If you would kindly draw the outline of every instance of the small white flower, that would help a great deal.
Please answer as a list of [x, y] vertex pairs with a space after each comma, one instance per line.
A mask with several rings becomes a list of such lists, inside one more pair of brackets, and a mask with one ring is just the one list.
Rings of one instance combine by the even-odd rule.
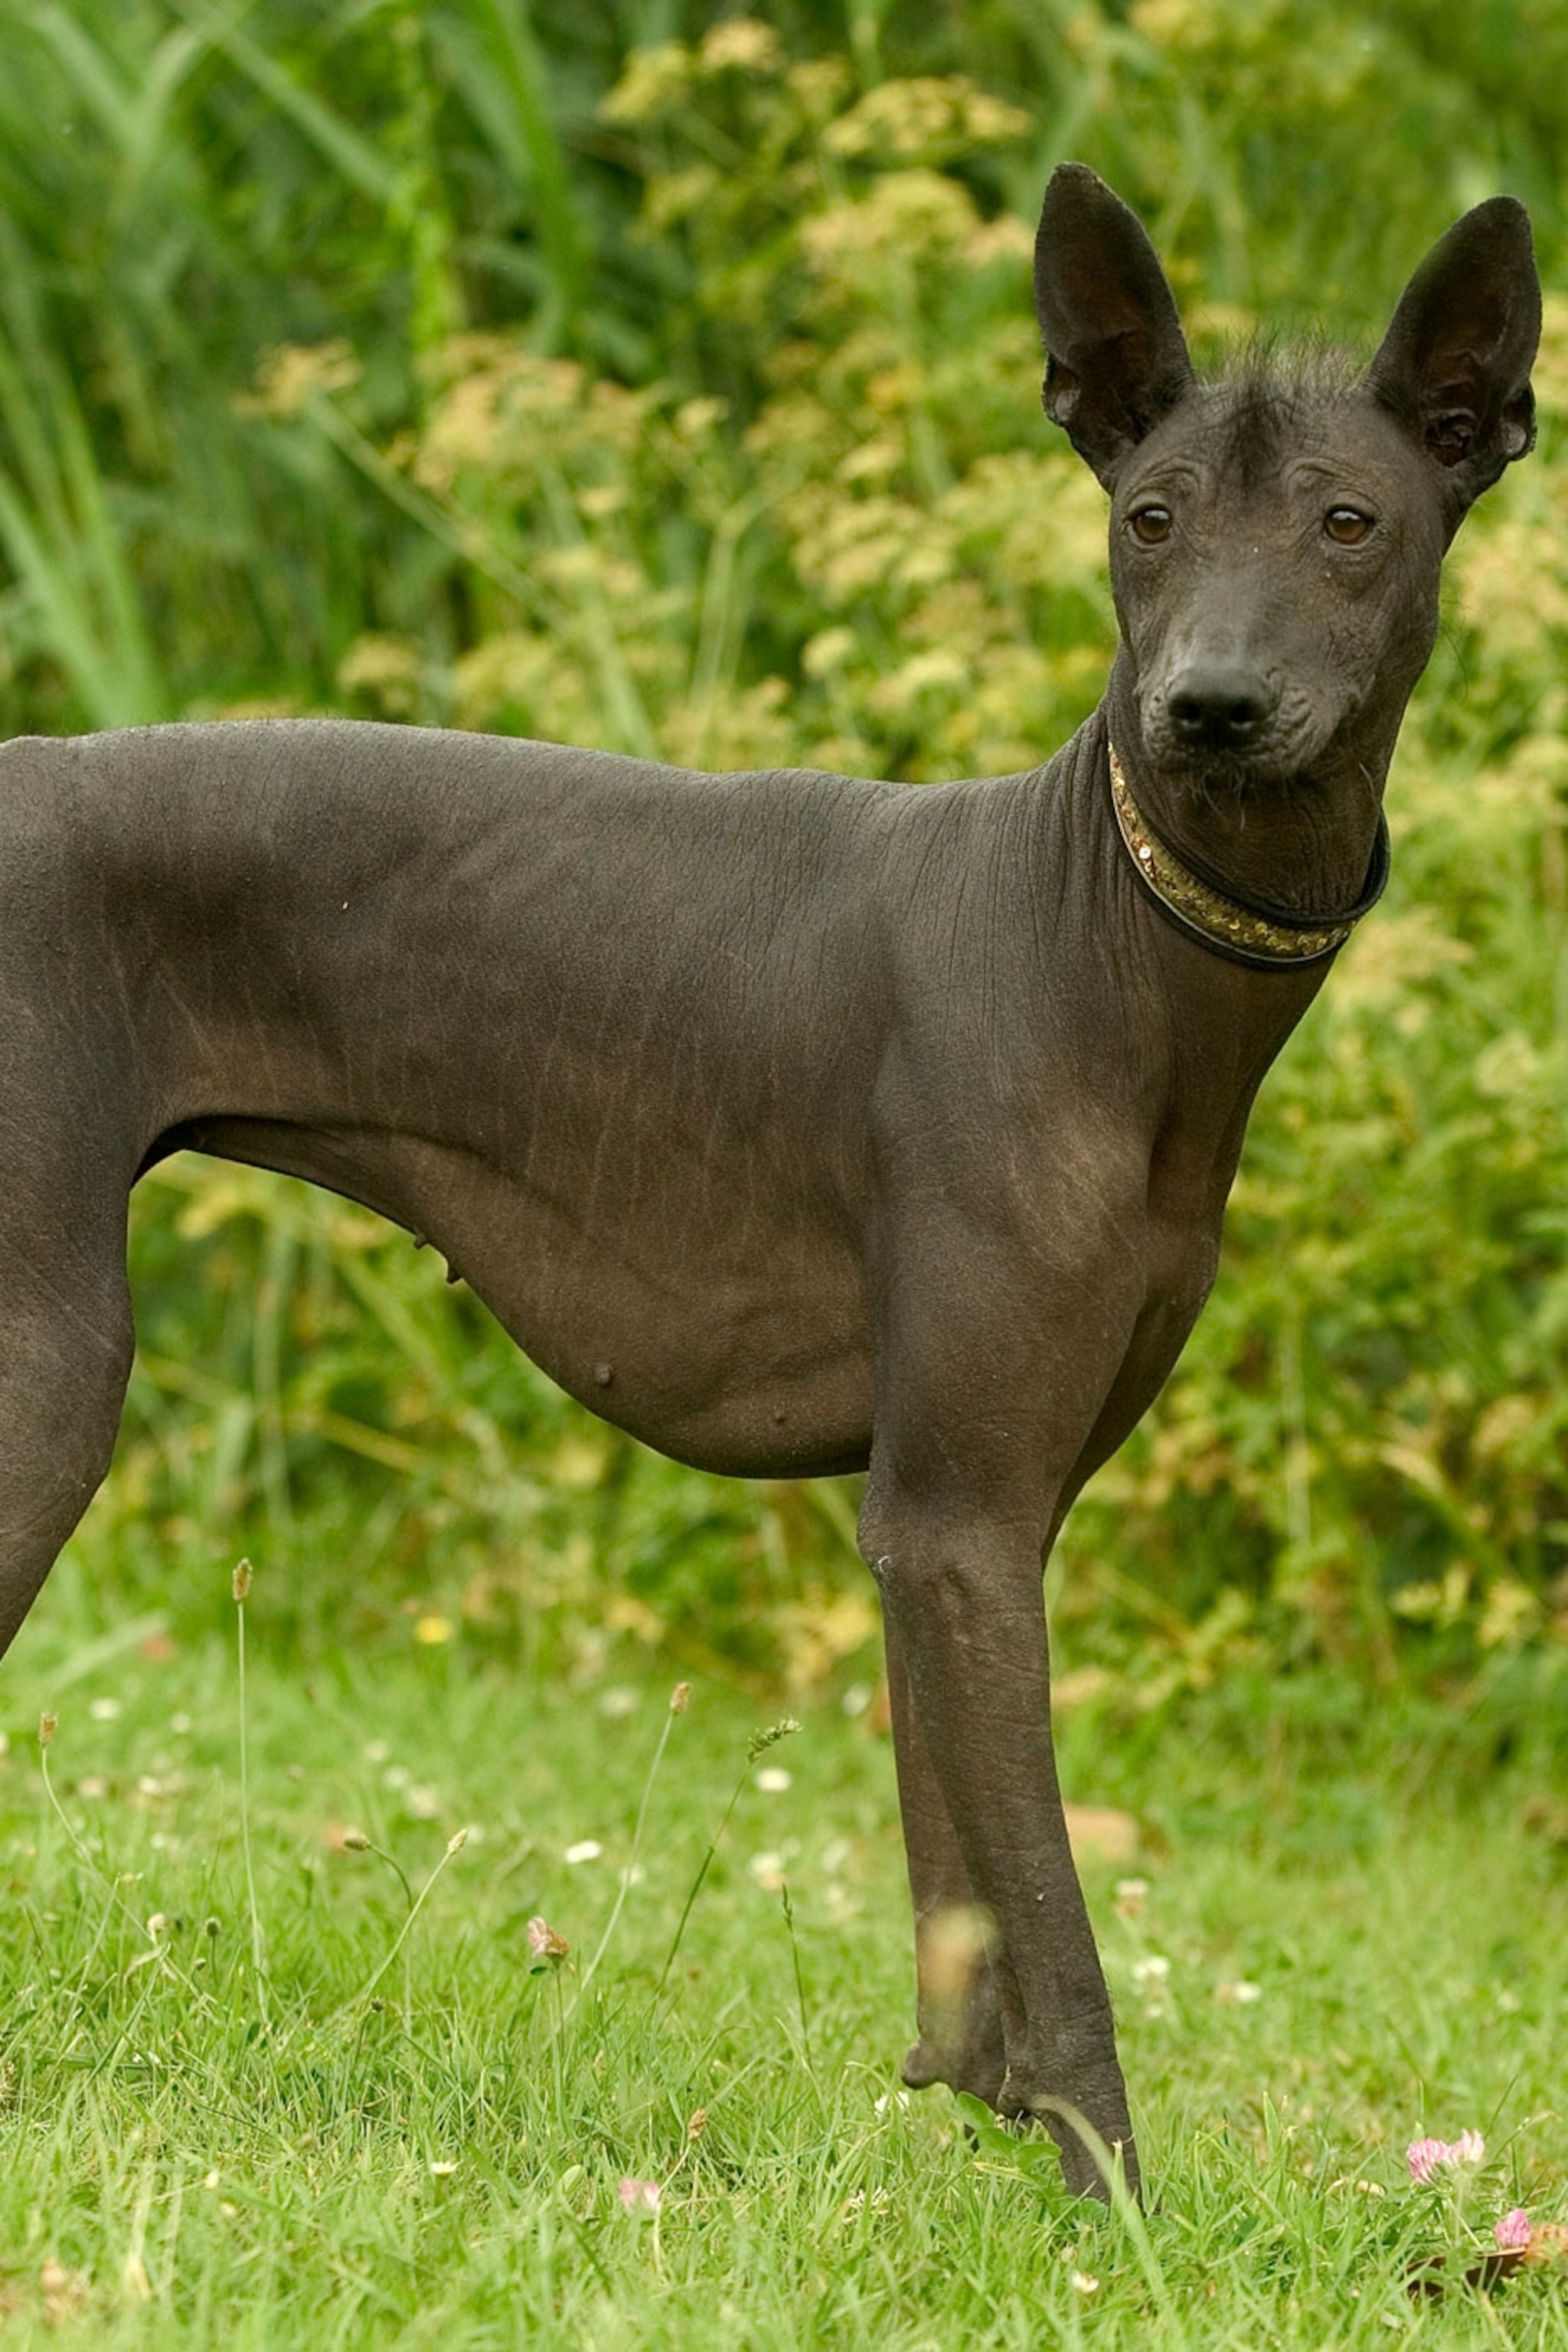
[[785, 1883], [785, 1865], [784, 1854], [769, 1851], [752, 1855], [747, 1866], [750, 1874], [758, 1885], [767, 1892], [773, 1893], [780, 1891]]
[[754, 1776], [755, 1787], [763, 1793], [784, 1793], [793, 1784], [793, 1776], [787, 1769], [781, 1766], [766, 1766], [758, 1770]]
[[122, 1712], [121, 1702], [117, 1698], [106, 1696], [93, 1698], [89, 1703], [89, 1714], [93, 1720], [105, 1722], [116, 1719]]
[[600, 1713], [611, 1720], [622, 1719], [635, 1713], [639, 1702], [639, 1695], [635, 1688], [616, 1685], [606, 1688], [600, 1696], [598, 1705]]
[[1133, 1983], [1140, 1990], [1153, 1991], [1164, 1989], [1171, 1974], [1171, 1963], [1169, 1958], [1162, 1955], [1150, 1954], [1132, 1963], [1131, 1975]]
[[594, 1839], [584, 1839], [573, 1843], [564, 1852], [563, 1860], [569, 1865], [574, 1866], [598, 1860], [603, 1853], [602, 1843]]
[[419, 1820], [433, 1820], [441, 1812], [441, 1801], [436, 1790], [425, 1786], [416, 1785], [407, 1790], [405, 1799], [405, 1808], [413, 1817]]
[[871, 1685], [856, 1681], [844, 1691], [840, 1703], [842, 1713], [852, 1718], [862, 1716], [871, 1705], [875, 1696], [875, 1692]]

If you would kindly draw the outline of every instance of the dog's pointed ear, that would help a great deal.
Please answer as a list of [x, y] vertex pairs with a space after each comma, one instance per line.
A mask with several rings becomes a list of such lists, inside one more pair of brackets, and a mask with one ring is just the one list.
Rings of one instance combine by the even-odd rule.
[[1409, 282], [1365, 379], [1369, 388], [1447, 474], [1455, 522], [1472, 500], [1535, 443], [1534, 403], [1529, 377], [1541, 331], [1542, 303], [1528, 215], [1516, 200], [1500, 195], [1470, 210], [1444, 235]]
[[1057, 167], [1046, 190], [1035, 251], [1034, 278], [1037, 310], [1048, 359], [1042, 396], [1046, 413], [1066, 430], [1074, 446], [1109, 488], [1124, 457], [1183, 396], [1194, 381], [1174, 300], [1149, 238], [1134, 215], [1090, 169], [1076, 163]]

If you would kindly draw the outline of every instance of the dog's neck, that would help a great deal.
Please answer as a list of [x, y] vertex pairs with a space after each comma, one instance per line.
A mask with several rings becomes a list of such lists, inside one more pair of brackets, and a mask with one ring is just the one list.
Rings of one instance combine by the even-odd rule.
[[1310, 922], [1351, 911], [1363, 899], [1380, 841], [1383, 789], [1402, 710], [1383, 725], [1367, 724], [1352, 741], [1333, 747], [1309, 772], [1256, 786], [1205, 777], [1201, 770], [1173, 776], [1146, 751], [1131, 667], [1123, 650], [1118, 654], [1102, 710], [1133, 800], [1152, 833], [1186, 870], [1208, 887], [1245, 906], [1264, 906]]
[[1245, 899], [1195, 873], [1166, 844], [1139, 808], [1114, 743], [1108, 739], [1107, 751], [1110, 799], [1121, 841], [1141, 881], [1169, 920], [1194, 940], [1227, 960], [1260, 970], [1290, 970], [1321, 963], [1346, 943], [1357, 923], [1381, 896], [1386, 881], [1389, 863], [1386, 825], [1380, 823], [1370, 869], [1360, 898], [1352, 907], [1309, 918], [1264, 903]]

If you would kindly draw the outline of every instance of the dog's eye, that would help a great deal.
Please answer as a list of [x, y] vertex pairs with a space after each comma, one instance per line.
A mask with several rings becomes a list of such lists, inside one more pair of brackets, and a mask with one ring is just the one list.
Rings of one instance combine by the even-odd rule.
[[1373, 519], [1362, 511], [1347, 506], [1338, 506], [1329, 511], [1324, 520], [1323, 529], [1327, 536], [1341, 546], [1355, 546], [1363, 543], [1373, 529]]
[[1173, 525], [1173, 518], [1169, 509], [1163, 505], [1152, 503], [1135, 509], [1129, 518], [1131, 528], [1135, 537], [1144, 545], [1160, 544], [1169, 538]]

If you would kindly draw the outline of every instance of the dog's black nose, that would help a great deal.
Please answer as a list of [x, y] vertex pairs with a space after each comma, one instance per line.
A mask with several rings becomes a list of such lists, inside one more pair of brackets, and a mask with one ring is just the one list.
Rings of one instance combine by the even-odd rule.
[[1193, 746], [1221, 750], [1243, 750], [1273, 710], [1275, 697], [1264, 680], [1252, 671], [1216, 666], [1193, 666], [1173, 684], [1167, 699], [1171, 721], [1181, 739]]

